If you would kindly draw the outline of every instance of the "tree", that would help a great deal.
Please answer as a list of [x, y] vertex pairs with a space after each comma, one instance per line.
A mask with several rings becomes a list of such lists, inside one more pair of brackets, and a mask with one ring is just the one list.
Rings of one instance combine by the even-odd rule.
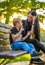
[[10, 16], [15, 12], [19, 13], [17, 12], [19, 12], [23, 14], [23, 15], [27, 15], [28, 11], [31, 9], [36, 9], [34, 10], [41, 8], [45, 9], [43, 8], [45, 8], [45, 3], [44, 2], [40, 2], [35, 0], [5, 0], [7, 1], [0, 2], [0, 16], [3, 14], [6, 18], [6, 22], [4, 23], [8, 23], [9, 19]]

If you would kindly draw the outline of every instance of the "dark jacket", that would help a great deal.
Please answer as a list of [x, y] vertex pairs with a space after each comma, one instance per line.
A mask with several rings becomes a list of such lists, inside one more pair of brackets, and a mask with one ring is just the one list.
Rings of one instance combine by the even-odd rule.
[[[39, 42], [40, 40], [40, 29], [38, 21], [37, 20], [34, 24], [34, 28], [35, 40], [36, 38]], [[29, 30], [30, 32], [32, 25], [27, 21], [29, 20], [23, 20], [23, 24], [25, 31], [25, 36]], [[28, 36], [28, 38], [29, 38], [29, 37]]]

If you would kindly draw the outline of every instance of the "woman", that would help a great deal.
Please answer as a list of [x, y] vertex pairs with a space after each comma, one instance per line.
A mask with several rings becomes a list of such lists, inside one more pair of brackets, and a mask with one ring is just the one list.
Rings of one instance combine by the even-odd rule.
[[[24, 41], [28, 43], [32, 43], [35, 47], [35, 49], [39, 52], [41, 49], [45, 54], [45, 48], [40, 42], [40, 28], [38, 18], [37, 14], [34, 10], [32, 11], [31, 11], [28, 13], [27, 20], [24, 21], [23, 19], [23, 24], [25, 31], [23, 33], [23, 37], [26, 36], [28, 31], [30, 31], [30, 36], [27, 37], [27, 39], [26, 37]], [[33, 61], [39, 62], [42, 63], [44, 62], [39, 58], [34, 58], [36, 59], [31, 60], [30, 65], [32, 65]], [[33, 38], [31, 39], [30, 37], [32, 34]]]
[[[32, 11], [28, 13], [27, 20], [23, 21], [23, 25], [25, 30], [23, 33], [23, 37], [26, 36], [28, 31], [30, 31], [30, 36], [28, 36], [27, 39], [26, 37], [24, 41], [28, 43], [32, 43], [35, 47], [35, 49], [39, 52], [41, 49], [45, 54], [45, 48], [40, 42], [40, 29], [38, 19], [37, 13], [34, 11]], [[29, 37], [32, 35], [34, 34], [34, 38], [32, 39]]]
[[[31, 12], [32, 18], [33, 19], [34, 15], [36, 18], [34, 24], [34, 32], [33, 35], [34, 33], [34, 38], [38, 40], [39, 42], [40, 40], [40, 28], [38, 18], [37, 13], [34, 11]], [[32, 21], [33, 21], [33, 20], [32, 20]]]
[[10, 38], [10, 42], [12, 50], [21, 49], [22, 49], [30, 53], [32, 57], [33, 56], [34, 57], [35, 56], [39, 56], [41, 54], [37, 52], [34, 47], [33, 44], [29, 43], [31, 44], [27, 44], [26, 42], [23, 42], [24, 38], [28, 37], [30, 35], [29, 31], [26, 36], [22, 38], [22, 33], [24, 30], [22, 22], [20, 19], [17, 18], [13, 20], [13, 24], [14, 26], [11, 30]]

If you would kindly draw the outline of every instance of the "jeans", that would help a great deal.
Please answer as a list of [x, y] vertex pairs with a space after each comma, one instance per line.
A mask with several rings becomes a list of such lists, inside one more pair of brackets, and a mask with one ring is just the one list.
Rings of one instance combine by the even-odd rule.
[[25, 43], [27, 42], [13, 42], [11, 45], [12, 50], [20, 49], [24, 49], [22, 50], [29, 52], [30, 54], [34, 54], [33, 53], [35, 50], [34, 46], [32, 46], [34, 45], [30, 43], [30, 44]]
[[34, 46], [37, 52], [38, 50], [38, 53], [41, 49], [44, 53], [45, 52], [45, 48], [43, 44], [42, 44], [36, 39], [29, 39], [29, 38], [24, 41], [27, 43], [32, 43]]

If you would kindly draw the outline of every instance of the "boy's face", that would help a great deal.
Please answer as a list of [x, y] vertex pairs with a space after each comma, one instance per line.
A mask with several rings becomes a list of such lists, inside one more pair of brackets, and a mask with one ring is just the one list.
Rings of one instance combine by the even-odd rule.
[[21, 20], [17, 23], [17, 24], [19, 28], [23, 27], [23, 24]]
[[23, 24], [21, 20], [20, 21], [19, 26], [20, 28], [23, 27]]

